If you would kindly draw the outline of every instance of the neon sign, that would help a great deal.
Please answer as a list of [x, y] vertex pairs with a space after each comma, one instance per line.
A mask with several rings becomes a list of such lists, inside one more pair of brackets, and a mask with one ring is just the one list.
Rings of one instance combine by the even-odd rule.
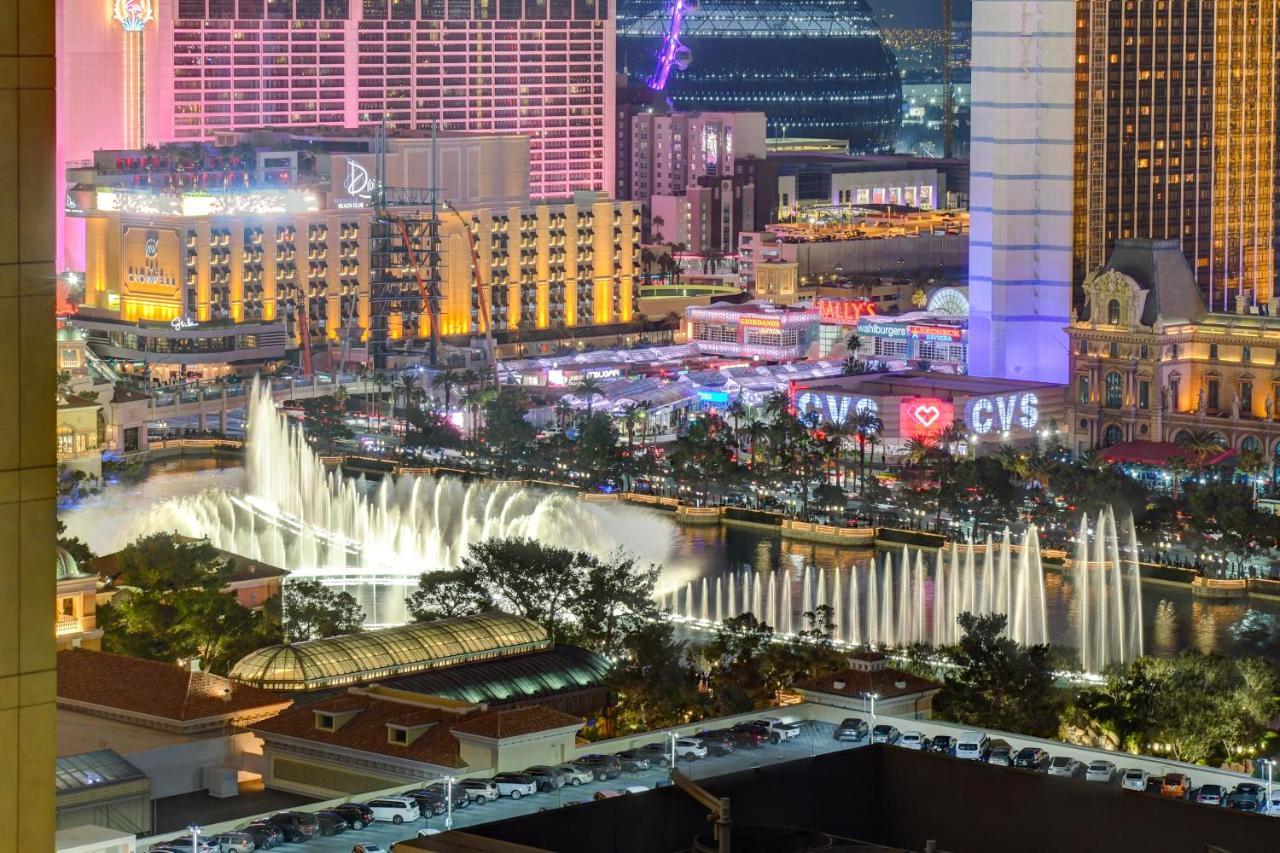
[[197, 327], [198, 322], [185, 316], [174, 317], [170, 322], [170, 326], [176, 331], [180, 331]]
[[923, 337], [928, 340], [948, 340], [953, 341], [958, 340], [963, 336], [960, 328], [941, 326], [920, 326], [914, 325], [908, 327], [911, 336]]
[[906, 439], [922, 439], [936, 436], [954, 421], [954, 407], [952, 403], [938, 398], [926, 397], [906, 397], [899, 402], [899, 426], [902, 437]]
[[906, 338], [909, 334], [908, 327], [901, 324], [862, 321], [858, 325], [858, 334], [877, 337], [894, 338]]
[[852, 413], [858, 415], [867, 412], [875, 415], [879, 415], [879, 406], [877, 401], [869, 397], [856, 398], [845, 395], [829, 394], [822, 395], [812, 391], [804, 390], [794, 395], [794, 405], [797, 415], [816, 414], [819, 420], [838, 425], [843, 424]]
[[154, 8], [152, 0], [115, 0], [112, 12], [113, 19], [119, 22], [124, 32], [141, 32], [147, 23], [155, 19]]
[[370, 175], [367, 169], [357, 161], [348, 159], [344, 188], [348, 195], [369, 200], [378, 183]]
[[781, 328], [781, 321], [779, 318], [759, 317], [752, 317], [748, 316], [739, 318], [739, 325], [753, 327], [771, 329], [777, 330]]
[[966, 407], [966, 420], [970, 429], [976, 434], [985, 435], [995, 432], [1005, 432], [1018, 427], [1027, 430], [1034, 430], [1039, 420], [1039, 397], [1031, 391], [1006, 395], [975, 398], [969, 401]]
[[857, 325], [863, 316], [876, 316], [876, 305], [870, 301], [859, 300], [819, 299], [817, 303], [819, 317], [820, 321], [844, 325]]

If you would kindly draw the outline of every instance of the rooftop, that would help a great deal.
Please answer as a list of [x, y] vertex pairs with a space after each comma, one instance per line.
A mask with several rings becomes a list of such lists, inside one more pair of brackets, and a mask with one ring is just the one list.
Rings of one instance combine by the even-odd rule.
[[584, 721], [578, 717], [550, 708], [539, 706], [530, 706], [516, 709], [494, 711], [470, 717], [451, 727], [451, 731], [471, 735], [496, 739], [518, 737], [538, 732], [571, 727], [580, 727]]
[[792, 689], [855, 698], [874, 693], [880, 699], [892, 699], [940, 690], [944, 686], [939, 682], [919, 677], [903, 671], [887, 668], [879, 669], [863, 667], [850, 668], [794, 684]]
[[[232, 571], [227, 583], [232, 584], [258, 579], [282, 577], [289, 573], [285, 570], [266, 563], [241, 556], [218, 548], [214, 548], [219, 558], [232, 563]], [[118, 553], [96, 556], [89, 564], [89, 568], [105, 581], [112, 582], [119, 585], [128, 583], [128, 578], [124, 576], [119, 564]], [[205, 540], [178, 535], [174, 535], [175, 540], [185, 543], [207, 542]]]
[[945, 399], [1041, 389], [1061, 389], [1060, 385], [1051, 383], [915, 371], [833, 377], [796, 385], [797, 389], [819, 392], [854, 393], [885, 396], [933, 396]]
[[106, 749], [58, 758], [56, 762], [56, 791], [60, 794], [125, 782], [144, 780], [149, 777], [115, 751]]
[[72, 649], [58, 652], [57, 697], [59, 704], [90, 713], [97, 709], [112, 709], [151, 718], [189, 724], [210, 719], [257, 715], [286, 707], [291, 701], [257, 688], [238, 684], [226, 678], [205, 672], [192, 672], [172, 664], [83, 649]]
[[348, 685], [467, 662], [508, 656], [552, 647], [546, 631], [535, 622], [510, 614], [493, 612], [476, 616], [454, 617], [349, 635], [267, 647], [248, 654], [231, 669], [230, 677], [240, 682], [274, 690], [293, 691]]

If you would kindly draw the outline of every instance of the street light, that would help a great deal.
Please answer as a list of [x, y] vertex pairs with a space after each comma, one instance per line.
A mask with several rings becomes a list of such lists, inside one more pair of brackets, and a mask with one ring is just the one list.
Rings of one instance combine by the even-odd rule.
[[1260, 760], [1266, 769], [1267, 793], [1267, 807], [1270, 808], [1272, 793], [1273, 767], [1276, 763], [1275, 759], [1268, 758]]
[[192, 853], [199, 853], [199, 837], [202, 827], [193, 823], [186, 827], [191, 836], [191, 847]]
[[869, 712], [873, 719], [876, 718], [875, 707], [875, 702], [879, 697], [878, 693], [870, 692], [864, 692], [863, 696], [864, 700], [869, 699], [870, 701], [870, 710]]
[[445, 827], [446, 831], [451, 830], [453, 825], [452, 816], [453, 807], [452, 806], [452, 788], [455, 780], [453, 776], [445, 776], [446, 788], [446, 810]]

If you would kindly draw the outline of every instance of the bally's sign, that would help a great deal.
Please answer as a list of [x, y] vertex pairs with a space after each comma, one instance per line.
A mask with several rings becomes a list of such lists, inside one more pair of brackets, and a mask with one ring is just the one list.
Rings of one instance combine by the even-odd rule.
[[875, 399], [868, 397], [855, 397], [839, 394], [820, 394], [812, 391], [797, 389], [793, 398], [796, 417], [802, 418], [816, 416], [817, 422], [827, 422], [837, 425], [843, 424], [851, 415], [859, 415], [866, 412], [879, 416], [879, 404]]
[[1033, 431], [1039, 422], [1039, 398], [1034, 392], [1016, 392], [1010, 394], [979, 397], [969, 400], [965, 407], [965, 422], [971, 432], [980, 436], [995, 433], [1002, 433], [1018, 430]]

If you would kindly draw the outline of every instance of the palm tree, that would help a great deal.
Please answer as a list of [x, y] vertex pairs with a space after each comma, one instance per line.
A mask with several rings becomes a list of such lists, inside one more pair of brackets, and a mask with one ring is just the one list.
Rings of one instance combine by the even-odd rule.
[[745, 406], [740, 399], [735, 399], [726, 409], [726, 416], [730, 418], [732, 422], [735, 435], [739, 434], [741, 419], [747, 415]]
[[761, 442], [767, 435], [768, 431], [768, 425], [762, 421], [757, 419], [752, 419], [747, 426], [745, 432], [750, 441], [750, 459], [753, 470], [758, 465], [758, 449]]
[[460, 382], [459, 370], [450, 367], [443, 370], [433, 376], [432, 381], [433, 387], [439, 387], [443, 389], [444, 397], [444, 409], [447, 414], [450, 407], [453, 390], [459, 386]]
[[417, 374], [411, 371], [406, 371], [401, 374], [400, 383], [393, 387], [392, 414], [395, 414], [395, 399], [397, 392], [404, 400], [406, 418], [407, 417], [410, 405], [420, 389]]
[[336, 402], [337, 402], [344, 412], [346, 411], [346, 404], [350, 396], [350, 395], [345, 386], [339, 385], [333, 395]]
[[862, 343], [857, 333], [853, 332], [848, 336], [846, 343], [847, 352], [850, 357], [855, 358], [862, 347]]
[[640, 260], [645, 276], [645, 281], [646, 285], [651, 284], [652, 270], [657, 257], [651, 249], [645, 247], [641, 249]]
[[1257, 496], [1257, 476], [1266, 469], [1266, 461], [1261, 452], [1253, 447], [1240, 451], [1236, 463], [1237, 470], [1248, 478], [1252, 497], [1256, 500]]
[[1211, 430], [1201, 429], [1183, 437], [1179, 445], [1190, 452], [1195, 460], [1195, 466], [1197, 473], [1202, 472], [1206, 459], [1222, 451], [1224, 446], [1221, 436]]
[[572, 404], [566, 399], [562, 398], [556, 402], [554, 408], [557, 424], [560, 429], [565, 429], [572, 419], [574, 411]]
[[857, 411], [852, 418], [847, 420], [846, 423], [851, 423], [855, 432], [859, 453], [859, 469], [858, 478], [860, 484], [865, 483], [866, 471], [866, 448], [873, 436], [877, 436], [883, 430], [883, 423], [876, 412], [869, 409], [865, 409]]
[[665, 226], [665, 219], [660, 215], [654, 215], [651, 220], [651, 225], [655, 236], [661, 238], [660, 230]]
[[626, 434], [628, 453], [633, 455], [635, 428], [646, 416], [646, 410], [643, 404], [632, 402], [622, 407], [621, 411], [624, 428]]
[[586, 402], [587, 416], [591, 417], [593, 409], [594, 396], [601, 394], [603, 386], [598, 380], [592, 377], [585, 377], [577, 382], [573, 387], [574, 395], [580, 398], [585, 396]]

